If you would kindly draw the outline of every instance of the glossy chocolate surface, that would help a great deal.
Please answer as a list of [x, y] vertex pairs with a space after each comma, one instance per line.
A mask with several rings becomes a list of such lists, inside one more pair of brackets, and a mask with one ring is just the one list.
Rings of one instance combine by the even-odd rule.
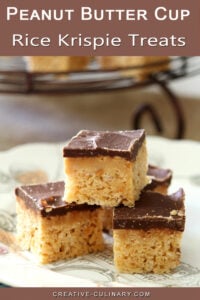
[[151, 165], [149, 165], [148, 168], [147, 175], [150, 176], [152, 181], [143, 189], [146, 190], [152, 190], [158, 186], [163, 185], [167, 187], [170, 185], [172, 178], [172, 171], [169, 169], [165, 169]]
[[145, 138], [145, 130], [120, 131], [96, 131], [82, 130], [74, 137], [70, 140], [63, 150], [63, 157], [89, 157], [101, 155], [106, 156], [119, 156], [124, 158], [128, 160], [135, 160], [138, 152]]
[[136, 202], [135, 207], [131, 208], [123, 206], [118, 207], [114, 209], [114, 213], [113, 226], [114, 229], [140, 229], [147, 230], [151, 228], [167, 228], [179, 231], [183, 231], [185, 223], [184, 193], [183, 189], [179, 189], [177, 192], [169, 196], [163, 195], [159, 193], [149, 192], [151, 191], [142, 192], [140, 199]]
[[56, 182], [36, 185], [23, 186], [16, 188], [15, 192], [16, 196], [22, 200], [25, 206], [38, 212], [44, 217], [49, 216], [64, 215], [68, 212], [78, 210], [93, 210], [99, 207], [98, 206], [92, 205], [83, 204], [79, 205], [75, 204], [68, 204], [63, 200], [64, 190], [64, 181]]

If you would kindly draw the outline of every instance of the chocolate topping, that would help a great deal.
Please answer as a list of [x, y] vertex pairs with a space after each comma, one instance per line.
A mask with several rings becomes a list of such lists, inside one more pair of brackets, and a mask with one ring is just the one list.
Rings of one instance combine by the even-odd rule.
[[106, 155], [113, 156], [119, 156], [124, 158], [128, 160], [135, 160], [137, 154], [145, 138], [145, 130], [121, 131], [96, 131], [82, 130], [74, 137], [70, 140], [63, 150], [63, 157], [88, 157], [101, 155], [106, 156]]
[[60, 181], [60, 182], [51, 183], [35, 185], [23, 186], [16, 188], [15, 193], [18, 198], [22, 199], [26, 206], [40, 213], [44, 217], [48, 216], [65, 215], [67, 212], [75, 210], [93, 210], [99, 207], [98, 206], [92, 205], [83, 204], [79, 205], [75, 204], [76, 203], [68, 204], [62, 200], [64, 193], [64, 182]]
[[140, 199], [136, 203], [135, 207], [131, 208], [123, 206], [118, 207], [114, 209], [114, 213], [113, 226], [114, 229], [140, 229], [147, 230], [151, 228], [167, 228], [179, 231], [184, 231], [185, 219], [184, 197], [184, 193], [183, 189], [179, 189], [177, 192], [169, 196], [166, 196], [158, 193], [150, 192], [142, 192]]
[[167, 186], [168, 187], [170, 185], [172, 177], [172, 171], [169, 169], [164, 169], [151, 165], [149, 165], [148, 168], [147, 175], [151, 177], [152, 181], [143, 189], [146, 190], [152, 190], [158, 186], [163, 185]]

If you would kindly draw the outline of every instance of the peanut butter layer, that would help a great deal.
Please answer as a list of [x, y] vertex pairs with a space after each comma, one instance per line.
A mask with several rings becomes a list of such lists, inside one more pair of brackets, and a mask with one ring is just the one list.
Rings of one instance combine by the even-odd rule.
[[118, 207], [114, 209], [114, 213], [113, 226], [114, 229], [142, 229], [144, 230], [154, 228], [166, 228], [175, 230], [180, 231], [184, 231], [185, 221], [184, 195], [183, 189], [179, 189], [177, 192], [169, 196], [163, 195], [158, 193], [150, 192], [142, 192], [139, 201], [137, 201], [134, 208], [130, 208], [123, 206]]
[[88, 210], [92, 211], [98, 208], [98, 206], [89, 206], [85, 204], [78, 205], [74, 203], [68, 204], [63, 200], [64, 190], [64, 181], [58, 182], [53, 182], [45, 184], [31, 185], [27, 186], [23, 186], [16, 188], [15, 193], [19, 202], [19, 199], [23, 201], [25, 206], [40, 213], [42, 217], [62, 215], [65, 215], [67, 212], [79, 210]]
[[128, 160], [135, 161], [138, 151], [141, 147], [143, 142], [145, 139], [145, 130], [121, 131], [96, 131], [82, 130], [74, 137], [70, 140], [63, 150], [63, 157], [82, 157], [105, 156], [119, 156]]

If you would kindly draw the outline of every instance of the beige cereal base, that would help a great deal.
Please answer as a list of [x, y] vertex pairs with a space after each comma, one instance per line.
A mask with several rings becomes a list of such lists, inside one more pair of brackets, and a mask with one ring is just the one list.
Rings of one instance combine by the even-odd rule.
[[40, 263], [44, 264], [63, 259], [68, 259], [103, 250], [104, 244], [102, 234], [102, 213], [101, 209], [82, 211], [72, 211], [63, 216], [42, 217], [32, 209], [25, 207], [23, 202], [18, 197], [17, 202], [17, 237], [20, 247], [25, 250], [30, 250], [37, 258]]
[[140, 193], [144, 186], [148, 183], [147, 170], [147, 156], [146, 143], [145, 140], [139, 150], [135, 161], [130, 161], [117, 156], [113, 157], [107, 156], [68, 158], [64, 158], [66, 179], [65, 182], [65, 194], [64, 198], [66, 202], [71, 203], [75, 201], [79, 204], [85, 203], [111, 207], [117, 206], [122, 203], [123, 204], [130, 207], [134, 206], [135, 201], [139, 198]]
[[114, 263], [118, 271], [124, 273], [148, 273], [152, 272], [158, 274], [167, 273], [178, 266], [180, 263], [180, 244], [182, 232], [170, 230], [171, 229], [150, 229], [146, 231], [142, 230], [133, 230], [129, 229], [125, 230], [118, 230], [113, 230], [114, 244]]

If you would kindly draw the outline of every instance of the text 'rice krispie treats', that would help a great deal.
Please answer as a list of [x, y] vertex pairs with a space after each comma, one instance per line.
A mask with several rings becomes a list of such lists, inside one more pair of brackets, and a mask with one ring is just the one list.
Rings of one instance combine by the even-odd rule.
[[63, 150], [66, 179], [65, 194], [64, 198], [66, 202], [71, 203], [75, 201], [79, 204], [84, 203], [113, 207], [123, 203], [124, 205], [132, 207], [139, 196], [141, 191], [148, 182], [147, 171], [147, 155], [145, 135], [145, 130], [121, 131], [95, 131], [83, 130], [70, 140]]
[[103, 250], [104, 244], [102, 234], [102, 211], [100, 207], [85, 204], [77, 205], [75, 203], [68, 205], [62, 199], [64, 192], [64, 182], [58, 182], [54, 183], [50, 183], [37, 185], [23, 186], [16, 189], [17, 213], [17, 238], [22, 249], [32, 251], [38, 259], [40, 263], [48, 263], [62, 259], [67, 259]]
[[[169, 185], [170, 185], [172, 178], [172, 171], [169, 169], [164, 169], [156, 166], [150, 165], [148, 165], [148, 169], [147, 174], [151, 179], [151, 182], [144, 187], [143, 191], [152, 191], [157, 192], [163, 194], [167, 194]], [[109, 207], [103, 207], [103, 230], [108, 233], [112, 235], [112, 226], [113, 212], [113, 208]]]
[[180, 244], [185, 224], [184, 191], [180, 188], [177, 192], [169, 196], [164, 195], [152, 192], [142, 192], [140, 199], [136, 203], [135, 207], [131, 208], [123, 206], [118, 207], [114, 209], [113, 229], [114, 247], [114, 263], [119, 272], [128, 273], [146, 273], [151, 272], [159, 274], [169, 272], [180, 264]]

